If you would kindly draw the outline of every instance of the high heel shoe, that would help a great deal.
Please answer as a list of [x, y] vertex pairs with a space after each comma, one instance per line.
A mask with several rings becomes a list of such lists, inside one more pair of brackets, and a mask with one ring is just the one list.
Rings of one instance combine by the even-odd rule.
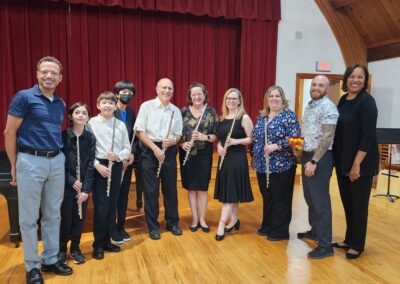
[[216, 234], [215, 238], [217, 241], [221, 241], [224, 239], [224, 235], [225, 234], [221, 235]]
[[240, 221], [241, 220], [237, 219], [236, 223], [231, 227], [230, 228], [226, 227], [224, 229], [225, 232], [231, 232], [234, 228], [236, 231], [239, 230], [240, 226]]

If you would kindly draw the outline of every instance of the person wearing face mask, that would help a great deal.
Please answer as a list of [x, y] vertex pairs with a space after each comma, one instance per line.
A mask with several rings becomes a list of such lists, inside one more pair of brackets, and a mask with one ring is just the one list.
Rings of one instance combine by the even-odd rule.
[[[118, 245], [131, 240], [131, 236], [125, 231], [125, 223], [129, 191], [131, 182], [131, 178], [134, 166], [134, 158], [137, 160], [136, 141], [134, 141], [129, 158], [123, 162], [124, 176], [122, 177], [120, 193], [117, 208], [117, 226], [111, 237], [112, 243]], [[117, 108], [114, 114], [116, 118], [124, 122], [128, 131], [129, 140], [136, 139], [133, 136], [133, 128], [135, 121], [135, 113], [133, 109], [128, 106], [136, 94], [136, 90], [134, 84], [128, 81], [123, 80], [116, 83], [114, 87], [114, 93], [117, 98]], [[141, 190], [140, 175], [137, 174], [137, 169], [135, 169], [137, 198], [137, 207], [141, 204], [142, 196]]]
[[333, 247], [345, 249], [347, 259], [353, 259], [358, 258], [364, 249], [366, 237], [369, 199], [372, 185], [373, 177], [378, 173], [379, 163], [379, 155], [376, 134], [376, 128], [378, 112], [374, 98], [367, 91], [369, 75], [367, 68], [361, 64], [357, 64], [347, 68], [344, 75], [342, 90], [347, 93], [342, 96], [338, 104], [339, 117], [336, 129], [333, 147], [333, 151], [340, 194], [344, 209], [346, 218], [346, 232], [344, 241], [335, 243], [334, 242]]

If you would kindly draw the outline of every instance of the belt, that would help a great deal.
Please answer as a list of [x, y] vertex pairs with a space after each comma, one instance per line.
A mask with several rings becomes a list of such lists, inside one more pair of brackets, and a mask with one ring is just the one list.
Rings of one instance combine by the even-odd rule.
[[19, 147], [18, 150], [19, 152], [28, 154], [36, 156], [51, 158], [56, 156], [60, 154], [61, 153], [61, 149], [58, 149], [50, 151], [45, 151], [32, 149], [23, 147]]

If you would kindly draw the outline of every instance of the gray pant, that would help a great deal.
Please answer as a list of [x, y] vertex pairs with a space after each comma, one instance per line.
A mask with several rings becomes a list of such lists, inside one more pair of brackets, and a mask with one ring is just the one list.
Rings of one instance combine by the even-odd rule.
[[[62, 152], [54, 158], [39, 157], [24, 153], [18, 153], [16, 167], [18, 191], [19, 220], [24, 250], [24, 259], [27, 272], [34, 268], [40, 268], [41, 259], [44, 264], [54, 264], [57, 260], [57, 254], [59, 249], [60, 209], [63, 198], [65, 179], [65, 157]], [[41, 222], [41, 226], [43, 245], [44, 249], [40, 258], [38, 255], [38, 241], [37, 232], [38, 228], [37, 221], [39, 217], [39, 207], [42, 214]]]
[[305, 200], [309, 208], [309, 222], [311, 226], [311, 232], [315, 235], [320, 247], [330, 248], [332, 241], [332, 217], [331, 204], [329, 190], [329, 186], [333, 168], [333, 156], [331, 151], [327, 151], [318, 163], [314, 176], [310, 177], [305, 176], [304, 171], [304, 165], [312, 159], [313, 153], [303, 153], [302, 160], [302, 181]]

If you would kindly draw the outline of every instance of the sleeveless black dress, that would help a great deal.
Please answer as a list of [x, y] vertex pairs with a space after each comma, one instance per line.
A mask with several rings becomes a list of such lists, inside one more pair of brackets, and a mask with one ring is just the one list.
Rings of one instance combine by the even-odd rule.
[[[249, 171], [245, 145], [232, 145], [228, 147], [226, 155], [223, 162], [221, 170], [217, 169], [215, 186], [214, 199], [218, 199], [220, 202], [227, 203], [250, 202], [254, 200], [249, 177]], [[232, 124], [233, 119], [225, 119], [218, 125], [217, 136], [223, 146]], [[234, 127], [232, 133], [231, 138], [245, 138], [246, 134], [244, 129], [241, 124], [243, 119], [240, 119], [235, 121]], [[219, 158], [218, 165], [219, 165], [221, 158]]]

